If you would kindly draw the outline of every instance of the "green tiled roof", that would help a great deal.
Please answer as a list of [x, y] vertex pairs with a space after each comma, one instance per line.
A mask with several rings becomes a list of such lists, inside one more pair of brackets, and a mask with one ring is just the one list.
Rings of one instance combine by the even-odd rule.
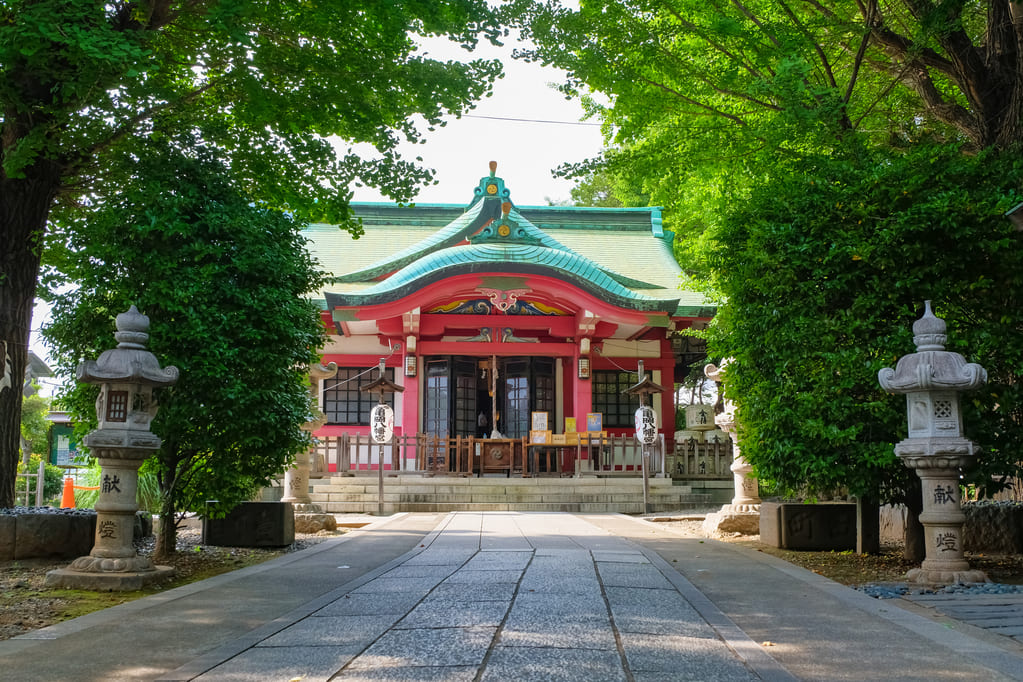
[[[457, 272], [510, 271], [537, 274], [545, 272], [567, 279], [621, 305], [642, 310], [669, 310], [666, 306], [676, 302], [675, 316], [702, 317], [713, 315], [713, 308], [700, 293], [679, 289], [680, 268], [672, 253], [673, 234], [662, 229], [659, 208], [623, 209], [563, 207], [511, 207], [506, 217], [500, 208], [509, 193], [498, 178], [483, 178], [468, 209], [449, 204], [401, 206], [377, 203], [354, 203], [351, 210], [362, 221], [365, 232], [358, 240], [336, 226], [313, 224], [306, 229], [310, 253], [334, 279], [312, 296], [326, 302], [329, 292], [332, 305], [355, 306], [399, 298], [430, 282]], [[497, 180], [499, 187], [498, 196], [488, 196], [484, 188]]]
[[479, 266], [492, 266], [484, 269], [505, 272], [539, 274], [550, 273], [572, 282], [602, 299], [620, 306], [646, 311], [674, 311], [679, 302], [677, 296], [656, 297], [635, 291], [623, 285], [592, 262], [571, 252], [538, 245], [485, 243], [446, 248], [432, 253], [400, 270], [381, 282], [359, 292], [327, 294], [327, 301], [332, 306], [356, 306], [366, 302], [384, 303], [399, 299], [427, 284], [455, 274], [485, 271]]

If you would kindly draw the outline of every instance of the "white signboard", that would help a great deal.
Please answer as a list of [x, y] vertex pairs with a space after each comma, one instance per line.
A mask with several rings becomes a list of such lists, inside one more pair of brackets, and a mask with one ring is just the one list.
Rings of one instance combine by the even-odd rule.
[[393, 436], [394, 426], [394, 413], [390, 406], [383, 404], [378, 404], [372, 408], [370, 419], [370, 427], [371, 437], [374, 443], [386, 443], [390, 442]]
[[636, 438], [645, 445], [651, 445], [655, 443], [657, 439], [658, 431], [657, 419], [655, 411], [650, 406], [642, 406], [636, 410], [635, 415]]

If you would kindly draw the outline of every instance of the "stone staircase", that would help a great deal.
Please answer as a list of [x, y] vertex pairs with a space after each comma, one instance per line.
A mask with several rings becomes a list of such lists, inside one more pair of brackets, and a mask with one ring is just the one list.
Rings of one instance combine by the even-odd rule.
[[[582, 478], [428, 477], [420, 475], [399, 475], [384, 477], [384, 512], [511, 511], [543, 511], [644, 513], [642, 479], [632, 477]], [[311, 500], [328, 513], [376, 513], [378, 508], [378, 479], [374, 476], [336, 477], [311, 482]], [[650, 478], [649, 512], [661, 512], [710, 506], [720, 503], [713, 489], [694, 494], [692, 486], [675, 484], [668, 478]]]

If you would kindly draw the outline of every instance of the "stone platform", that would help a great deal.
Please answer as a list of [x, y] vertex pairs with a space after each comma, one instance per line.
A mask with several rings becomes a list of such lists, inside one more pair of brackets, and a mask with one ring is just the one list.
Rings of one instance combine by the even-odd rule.
[[[580, 478], [537, 477], [533, 478], [508, 477], [478, 478], [447, 476], [398, 475], [384, 478], [384, 513], [405, 512], [490, 511], [557, 511], [591, 513], [613, 512], [632, 513], [667, 511], [712, 506], [717, 500], [708, 492], [697, 493], [688, 485], [675, 485], [669, 478], [654, 478], [649, 481], [649, 510], [644, 510], [642, 479], [634, 477]], [[376, 513], [378, 508], [378, 479], [374, 476], [343, 477], [339, 475], [324, 482], [311, 481], [311, 501], [327, 513]]]

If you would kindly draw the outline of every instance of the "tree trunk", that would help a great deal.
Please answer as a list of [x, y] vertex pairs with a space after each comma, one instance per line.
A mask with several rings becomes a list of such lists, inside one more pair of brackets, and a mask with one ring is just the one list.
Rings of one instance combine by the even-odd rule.
[[156, 544], [154, 550], [154, 559], [159, 560], [167, 559], [176, 553], [176, 520], [173, 498], [164, 492], [161, 497], [160, 520], [159, 527], [156, 537]]
[[904, 530], [904, 556], [907, 561], [920, 564], [926, 557], [924, 528], [919, 518], [922, 511], [922, 491], [918, 478], [915, 483], [910, 485], [905, 503], [907, 511]]
[[27, 169], [28, 177], [23, 179], [0, 178], [0, 508], [13, 507], [20, 440], [20, 426], [23, 384], [27, 365], [30, 325], [39, 272], [43, 237], [49, 213], [58, 190], [59, 177], [54, 168], [40, 168], [49, 164], [42, 163]]

